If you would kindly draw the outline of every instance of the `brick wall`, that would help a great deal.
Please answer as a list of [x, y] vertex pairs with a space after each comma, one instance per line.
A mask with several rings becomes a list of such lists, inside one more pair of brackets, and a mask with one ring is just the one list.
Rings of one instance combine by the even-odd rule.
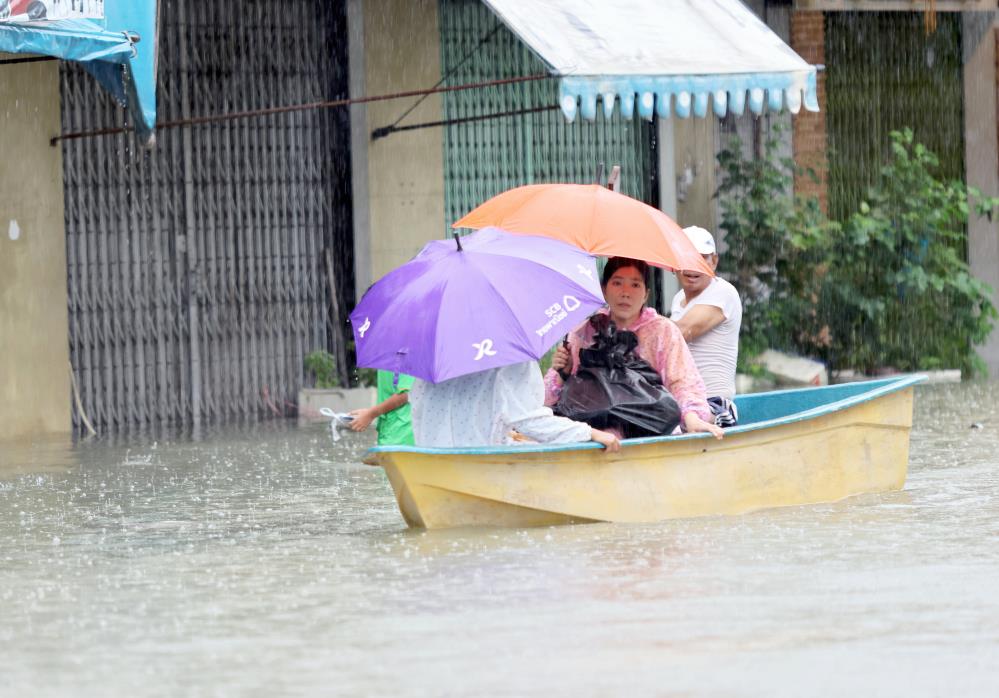
[[[827, 211], [827, 199], [826, 180], [828, 167], [826, 157], [827, 144], [825, 111], [826, 107], [824, 71], [819, 71], [817, 78], [819, 112], [810, 112], [803, 109], [793, 119], [793, 158], [800, 167], [813, 169], [820, 179], [816, 183], [808, 174], [795, 177], [795, 193], [817, 196], [823, 209]], [[820, 11], [793, 11], [791, 18], [791, 47], [811, 65], [825, 64], [824, 45], [824, 13]]]

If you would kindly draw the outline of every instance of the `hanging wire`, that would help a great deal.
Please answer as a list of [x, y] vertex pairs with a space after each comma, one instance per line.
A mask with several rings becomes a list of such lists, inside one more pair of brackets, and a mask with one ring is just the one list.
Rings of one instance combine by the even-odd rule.
[[[342, 107], [372, 102], [389, 100], [491, 87], [508, 84], [553, 79], [552, 75], [542, 74], [450, 86], [439, 86], [433, 88], [351, 99], [333, 100], [212, 115], [167, 121], [156, 124], [155, 131], [198, 125], [255, 117], [310, 110]], [[58, 142], [93, 137], [125, 133], [132, 130], [128, 127], [116, 127], [68, 133], [50, 139], [50, 145], [55, 146]]]
[[[465, 54], [463, 58], [444, 75], [441, 78], [432, 88], [436, 88], [442, 85], [452, 76], [476, 53], [489, 41], [495, 36], [502, 25], [498, 23], [490, 32], [481, 39], [476, 46]], [[372, 139], [374, 140], [394, 132], [408, 129], [396, 128], [400, 122], [426, 100], [429, 94], [425, 94], [407, 109], [389, 126], [377, 128], [372, 132]]]
[[40, 62], [54, 61], [59, 60], [57, 57], [49, 56], [31, 56], [33, 57], [28, 57], [5, 59], [0, 60], [0, 65], [5, 65]]
[[441, 127], [513, 116], [523, 115], [560, 109], [559, 105], [551, 105], [481, 115], [413, 124], [404, 126], [388, 126], [375, 129], [372, 133], [372, 141], [388, 136], [392, 133], [437, 127]]

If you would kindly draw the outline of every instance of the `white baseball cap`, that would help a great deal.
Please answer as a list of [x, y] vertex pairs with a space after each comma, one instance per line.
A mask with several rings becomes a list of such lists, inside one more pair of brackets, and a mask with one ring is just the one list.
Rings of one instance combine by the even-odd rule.
[[695, 226], [690, 226], [683, 229], [683, 231], [694, 246], [698, 253], [703, 255], [716, 254], [716, 249], [715, 242], [712, 234], [707, 230], [701, 227]]

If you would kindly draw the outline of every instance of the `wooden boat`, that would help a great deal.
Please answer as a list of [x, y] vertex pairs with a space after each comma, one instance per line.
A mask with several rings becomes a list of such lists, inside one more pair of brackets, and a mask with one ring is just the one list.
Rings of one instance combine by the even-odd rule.
[[594, 443], [461, 448], [375, 447], [367, 455], [385, 469], [406, 523], [413, 527], [499, 526], [516, 527], [588, 522], [651, 522], [673, 518], [742, 513], [764, 508], [834, 501], [853, 495], [901, 489], [906, 479], [914, 386], [926, 377], [917, 375], [848, 384], [737, 396], [741, 422], [718, 441], [706, 433], [624, 440], [620, 453], [610, 454]]

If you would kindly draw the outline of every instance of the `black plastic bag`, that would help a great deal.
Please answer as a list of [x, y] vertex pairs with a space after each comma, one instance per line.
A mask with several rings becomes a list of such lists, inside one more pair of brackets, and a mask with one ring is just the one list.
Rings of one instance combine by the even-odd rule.
[[590, 322], [596, 331], [593, 346], [580, 351], [580, 364], [576, 374], [565, 382], [558, 402], [554, 409], [556, 414], [587, 423], [597, 429], [616, 428], [627, 438], [671, 434], [680, 421], [680, 410], [675, 400], [663, 386], [659, 374], [634, 352], [639, 340], [633, 332], [618, 330], [608, 316], [602, 314], [591, 317]]

